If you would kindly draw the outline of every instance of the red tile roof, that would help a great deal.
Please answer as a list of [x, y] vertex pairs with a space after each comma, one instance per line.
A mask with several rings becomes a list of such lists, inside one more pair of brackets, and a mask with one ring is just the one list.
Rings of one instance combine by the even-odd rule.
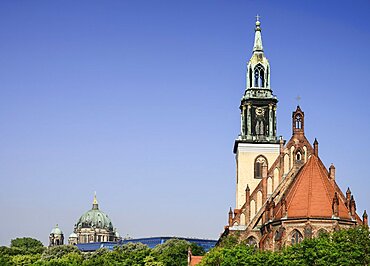
[[[335, 188], [333, 181], [328, 178], [328, 172], [320, 159], [313, 155], [312, 155], [296, 176], [294, 180], [288, 189], [286, 195], [287, 214], [288, 218], [310, 217], [331, 218], [333, 214], [332, 205], [334, 194], [335, 192], [342, 193]], [[339, 196], [339, 204], [338, 209], [340, 218], [351, 219], [349, 215], [349, 211], [346, 206], [343, 198]], [[277, 210], [276, 214], [276, 218], [280, 218], [281, 214], [281, 210]], [[281, 209], [280, 203], [277, 207]]]
[[190, 266], [194, 266], [200, 263], [203, 257], [204, 256], [191, 256], [191, 259]]

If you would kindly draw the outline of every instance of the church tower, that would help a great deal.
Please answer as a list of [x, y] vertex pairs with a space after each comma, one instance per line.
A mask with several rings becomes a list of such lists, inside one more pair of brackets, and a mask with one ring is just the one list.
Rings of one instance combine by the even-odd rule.
[[228, 235], [233, 235], [251, 245], [261, 249], [275, 251], [300, 242], [305, 238], [315, 237], [325, 232], [330, 232], [345, 228], [351, 228], [359, 225], [368, 226], [368, 220], [366, 211], [363, 215], [362, 220], [356, 212], [356, 204], [349, 188], [345, 194], [340, 189], [336, 182], [336, 170], [333, 164], [327, 169], [319, 157], [318, 141], [315, 139], [312, 146], [305, 136], [305, 115], [299, 105], [292, 114], [292, 137], [285, 143], [284, 139], [276, 137], [276, 107], [278, 100], [272, 93], [270, 77], [271, 69], [263, 50], [260, 23], [257, 15], [254, 45], [251, 58], [247, 64], [246, 88], [240, 104], [241, 116], [241, 132], [235, 141], [234, 150], [236, 157], [236, 207], [228, 212], [228, 223], [220, 239]]
[[279, 141], [276, 135], [276, 115], [277, 97], [272, 94], [270, 75], [271, 71], [269, 62], [265, 55], [262, 43], [261, 24], [257, 15], [257, 20], [255, 26], [255, 37], [252, 55], [247, 64], [246, 79], [246, 88], [240, 104], [241, 116], [241, 131], [234, 145], [234, 152], [236, 155], [237, 173], [236, 204], [236, 209], [240, 209], [245, 202], [247, 189], [252, 193], [261, 180], [267, 172], [271, 164], [275, 161], [279, 154]]

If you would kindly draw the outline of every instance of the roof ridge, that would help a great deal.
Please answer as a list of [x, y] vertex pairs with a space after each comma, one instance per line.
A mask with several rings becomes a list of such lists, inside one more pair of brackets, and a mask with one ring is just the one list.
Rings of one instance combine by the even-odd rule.
[[[308, 196], [308, 207], [312, 206], [311, 205], [312, 189], [312, 178], [309, 178]], [[309, 164], [310, 170], [310, 176], [314, 175], [313, 174], [313, 163], [311, 163]], [[307, 216], [310, 217], [311, 211], [310, 213], [310, 208], [307, 208]]]
[[[302, 178], [301, 177], [307, 170], [308, 165], [310, 158], [309, 159], [298, 171], [294, 177], [293, 175], [294, 180], [292, 180], [291, 187], [286, 190], [287, 193], [285, 194], [289, 194], [290, 191], [291, 193], [291, 197], [292, 199], [295, 198], [296, 193], [301, 182], [302, 182]], [[287, 201], [287, 208], [289, 208], [291, 204], [291, 201]]]
[[[330, 182], [328, 178], [328, 173], [326, 169], [321, 160], [317, 157], [316, 156], [317, 160], [317, 164], [321, 172], [320, 178], [322, 182], [326, 192], [327, 196], [328, 196], [329, 204], [331, 204], [331, 198], [335, 195], [331, 195], [330, 191], [328, 191], [328, 187], [325, 183], [325, 181], [327, 181], [326, 183], [329, 183], [331, 188], [333, 188], [333, 192], [335, 192], [335, 190], [331, 183]], [[325, 173], [323, 173], [324, 171], [325, 168]], [[323, 179], [323, 177], [325, 178], [327, 179]]]

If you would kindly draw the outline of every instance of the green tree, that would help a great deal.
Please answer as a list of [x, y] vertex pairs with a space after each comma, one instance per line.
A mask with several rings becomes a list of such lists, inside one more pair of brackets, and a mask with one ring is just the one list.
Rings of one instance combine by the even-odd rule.
[[59, 259], [69, 254], [74, 253], [81, 256], [82, 257], [80, 250], [75, 246], [69, 245], [61, 245], [59, 246], [55, 246], [47, 248], [43, 253], [41, 257], [44, 261], [55, 259]]
[[32, 254], [41, 254], [45, 249], [45, 248], [42, 243], [38, 240], [33, 238], [28, 237], [24, 237], [22, 238], [18, 238], [11, 240], [11, 246], [10, 244], [11, 251], [14, 255], [17, 254], [25, 254], [23, 255]]
[[28, 237], [24, 237], [22, 238], [18, 238], [11, 240], [11, 244], [10, 247], [15, 248], [32, 249], [32, 248], [43, 247], [43, 246], [42, 242], [36, 239]]
[[89, 256], [83, 264], [85, 266], [98, 266], [102, 265], [106, 266], [110, 265], [135, 266], [145, 266], [145, 259], [150, 253], [150, 249], [145, 245], [141, 243], [129, 243], [124, 245], [115, 247], [113, 251], [109, 251], [102, 249], [98, 250]]
[[164, 266], [170, 266], [177, 265], [175, 266], [187, 265], [188, 248], [191, 247], [193, 255], [204, 255], [204, 250], [200, 247], [196, 246], [196, 245], [184, 240], [175, 239], [171, 239], [162, 244], [156, 246], [152, 251], [151, 255], [156, 258], [160, 262], [162, 262]]
[[[0, 265], [4, 266], [8, 266], [13, 265], [12, 262], [12, 257], [7, 254], [1, 254], [0, 252]], [[2, 248], [1, 246], [0, 248]]]
[[162, 262], [158, 261], [157, 260], [154, 256], [148, 255], [150, 256], [147, 256], [144, 260], [144, 265], [147, 266], [164, 266], [164, 264]]
[[22, 255], [18, 254], [11, 257], [11, 262], [12, 260], [13, 265], [21, 266], [25, 266], [32, 265], [37, 261], [40, 259], [40, 254], [32, 254]]
[[202, 260], [200, 265], [215, 266], [221, 265], [225, 266], [240, 265], [240, 266], [245, 265], [256, 265], [256, 259], [254, 256], [256, 252], [255, 248], [242, 243], [234, 246], [221, 247], [217, 247], [211, 250]]
[[370, 244], [369, 229], [362, 227], [351, 228], [351, 229], [338, 231], [331, 234], [324, 234], [312, 239], [306, 239], [300, 244], [288, 247], [279, 252], [257, 251], [242, 243], [234, 244], [235, 240], [232, 236], [229, 239], [225, 238], [223, 243], [211, 250], [203, 259], [200, 265], [205, 266], [253, 265], [265, 265], [288, 266], [295, 265], [299, 266], [304, 265], [332, 265], [336, 266], [345, 265], [370, 265]]

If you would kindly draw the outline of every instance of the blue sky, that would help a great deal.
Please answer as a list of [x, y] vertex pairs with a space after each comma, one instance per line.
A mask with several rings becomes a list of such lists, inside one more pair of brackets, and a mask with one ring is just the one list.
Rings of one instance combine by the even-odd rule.
[[349, 185], [356, 199], [358, 213], [369, 207], [369, 155], [370, 117], [369, 102], [370, 22], [368, 1], [83, 1], [9, 1], [0, 1], [0, 205], [2, 210], [0, 236], [0, 245], [8, 245], [12, 238], [26, 236], [38, 238], [46, 244], [51, 229], [58, 222], [67, 238], [80, 215], [91, 208], [93, 195], [96, 190], [101, 209], [111, 217], [114, 225], [123, 236], [139, 237], [160, 235], [213, 238], [217, 239], [227, 221], [228, 208], [235, 205], [235, 160], [232, 152], [233, 142], [239, 131], [239, 103], [245, 88], [245, 66], [251, 55], [253, 44], [255, 15], [260, 14], [264, 48], [271, 65], [271, 85], [278, 98], [278, 133], [288, 140], [291, 135], [291, 113], [297, 104], [296, 96], [302, 97], [300, 104], [306, 115], [305, 131], [309, 140], [319, 139], [319, 155], [327, 167], [333, 162], [337, 170], [337, 182], [344, 191]]

